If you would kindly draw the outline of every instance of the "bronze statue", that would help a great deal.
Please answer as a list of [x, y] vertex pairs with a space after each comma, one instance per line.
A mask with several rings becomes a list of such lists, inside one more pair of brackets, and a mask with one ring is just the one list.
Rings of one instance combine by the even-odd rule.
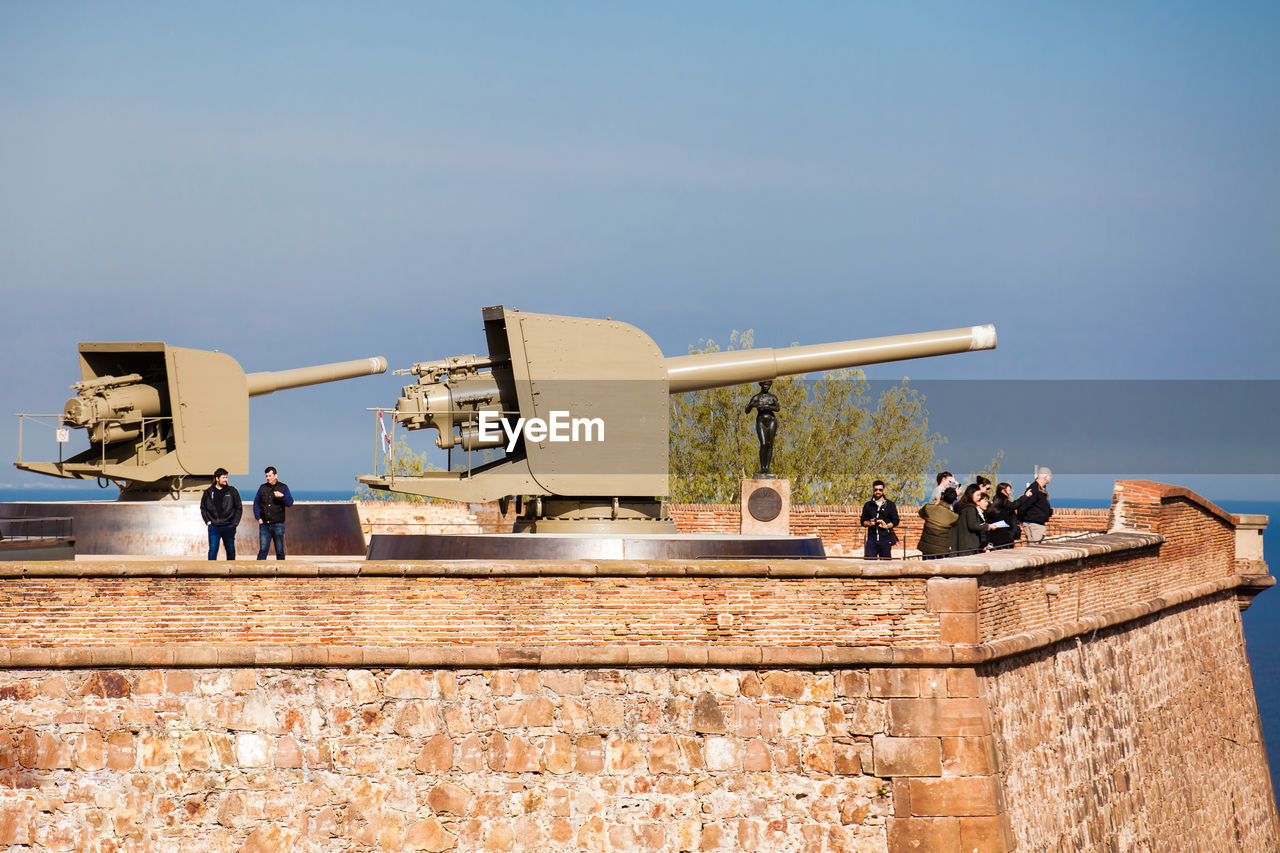
[[774, 444], [778, 423], [776, 415], [780, 410], [780, 405], [776, 396], [770, 392], [772, 381], [766, 380], [759, 383], [760, 391], [752, 397], [743, 412], [748, 414], [752, 408], [757, 408], [756, 431], [760, 446], [759, 454], [760, 468], [756, 476], [757, 479], [771, 479], [773, 475], [770, 469], [772, 460]]

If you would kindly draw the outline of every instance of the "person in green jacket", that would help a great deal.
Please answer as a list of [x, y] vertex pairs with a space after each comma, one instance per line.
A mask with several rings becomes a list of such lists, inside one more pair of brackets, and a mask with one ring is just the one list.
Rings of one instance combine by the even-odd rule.
[[937, 500], [919, 508], [918, 514], [924, 520], [924, 524], [918, 547], [925, 559], [933, 559], [944, 556], [951, 551], [951, 532], [959, 517], [951, 508], [957, 497], [956, 490], [951, 486], [941, 492]]

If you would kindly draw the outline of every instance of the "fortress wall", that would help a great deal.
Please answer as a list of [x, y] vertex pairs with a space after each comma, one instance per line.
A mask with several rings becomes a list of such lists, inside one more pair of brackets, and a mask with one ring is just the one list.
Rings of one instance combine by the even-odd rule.
[[1269, 849], [1279, 837], [1237, 609], [1272, 581], [1259, 557], [1236, 561], [1231, 518], [1192, 495], [1122, 483], [1126, 497], [1110, 510], [1125, 529], [1067, 543], [941, 561], [494, 562], [111, 562], [0, 564], [0, 843], [21, 850], [348, 850], [851, 851], [874, 853], [1148, 849]]
[[1269, 777], [1236, 600], [1228, 593], [1138, 621], [1000, 661], [980, 670], [996, 736], [1005, 799], [1019, 850], [1072, 852], [1088, 850], [1188, 850], [1259, 851], [1280, 849]]

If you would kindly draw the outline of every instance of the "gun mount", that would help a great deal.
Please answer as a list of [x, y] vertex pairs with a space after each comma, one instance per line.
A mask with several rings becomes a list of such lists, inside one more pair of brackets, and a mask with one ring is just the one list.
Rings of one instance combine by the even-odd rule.
[[991, 325], [829, 344], [664, 357], [653, 340], [636, 327], [620, 322], [525, 313], [497, 306], [482, 310], [489, 356], [467, 355], [417, 364], [405, 372], [418, 376], [417, 384], [406, 386], [395, 408], [395, 422], [409, 429], [436, 429], [438, 447], [488, 451], [500, 457], [473, 469], [412, 475], [368, 475], [355, 478], [370, 488], [463, 501], [530, 500], [515, 532], [664, 533], [675, 531], [660, 501], [668, 492], [669, 394], [877, 363], [996, 348], [996, 331]]
[[[235, 359], [223, 353], [171, 347], [162, 342], [80, 343], [81, 380], [70, 387], [77, 395], [68, 400], [59, 419], [60, 425], [87, 430], [90, 448], [62, 462], [30, 462], [19, 459], [13, 464], [20, 469], [61, 478], [110, 480], [121, 486], [120, 498], [134, 500], [181, 496], [185, 492], [204, 488], [213, 469], [223, 466], [233, 473], [248, 473], [248, 398], [280, 390], [386, 372], [386, 360], [380, 357], [274, 372], [245, 373]], [[190, 477], [200, 478], [194, 484], [183, 482]]]

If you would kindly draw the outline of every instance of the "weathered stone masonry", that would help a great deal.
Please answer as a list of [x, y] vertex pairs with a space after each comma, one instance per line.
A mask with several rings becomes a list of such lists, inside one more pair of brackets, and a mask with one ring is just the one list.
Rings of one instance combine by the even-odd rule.
[[682, 563], [95, 563], [0, 565], [0, 844], [14, 850], [748, 850], [813, 851], [1270, 850], [1280, 838], [1240, 629], [1239, 606], [1271, 582], [1252, 539], [1257, 531], [1184, 490], [1130, 481], [1118, 485], [1111, 532], [1073, 543], [957, 560]]

